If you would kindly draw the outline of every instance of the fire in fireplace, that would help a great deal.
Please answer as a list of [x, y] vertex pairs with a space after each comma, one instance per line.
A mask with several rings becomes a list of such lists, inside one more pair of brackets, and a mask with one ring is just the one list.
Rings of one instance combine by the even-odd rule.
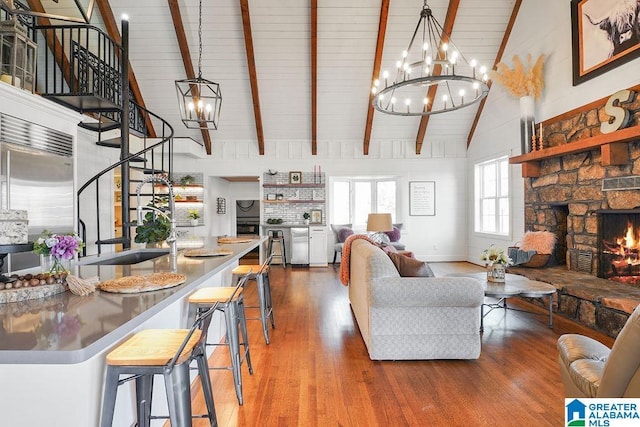
[[640, 287], [640, 210], [608, 210], [598, 212], [599, 231], [598, 235], [599, 247], [599, 276], [608, 279]]

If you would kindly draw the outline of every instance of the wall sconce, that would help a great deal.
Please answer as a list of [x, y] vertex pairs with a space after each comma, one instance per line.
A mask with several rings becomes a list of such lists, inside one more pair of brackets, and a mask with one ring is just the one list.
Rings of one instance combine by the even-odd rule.
[[217, 214], [226, 214], [226, 199], [224, 198], [218, 197], [217, 200]]

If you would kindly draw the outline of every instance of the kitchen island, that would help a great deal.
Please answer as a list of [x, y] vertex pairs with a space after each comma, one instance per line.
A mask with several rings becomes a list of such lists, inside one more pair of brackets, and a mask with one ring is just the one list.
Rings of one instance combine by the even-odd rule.
[[[5, 304], [0, 304], [0, 314], [3, 320], [0, 330], [0, 376], [3, 380], [4, 398], [0, 400], [0, 411], [3, 425], [91, 426], [98, 425], [103, 387], [105, 354], [137, 330], [151, 328], [186, 328], [187, 305], [186, 297], [197, 288], [208, 286], [219, 286], [230, 283], [231, 271], [238, 263], [238, 259], [259, 245], [263, 239], [253, 239], [249, 242], [223, 245], [233, 251], [232, 255], [217, 257], [189, 258], [180, 251], [174, 263], [168, 254], [132, 265], [103, 265], [118, 254], [104, 254], [99, 257], [86, 257], [71, 272], [85, 278], [98, 275], [101, 281], [124, 276], [173, 271], [186, 275], [186, 283], [175, 287], [151, 292], [128, 294], [115, 294], [99, 291], [83, 298], [66, 292], [45, 298]], [[132, 382], [119, 388], [114, 425], [132, 425], [135, 411], [131, 404]], [[215, 316], [210, 329], [212, 339], [218, 339], [225, 333], [219, 316]], [[154, 404], [160, 413], [166, 413], [161, 381], [157, 381], [161, 387], [155, 395]], [[217, 238], [205, 238], [201, 244], [208, 249], [218, 249]]]

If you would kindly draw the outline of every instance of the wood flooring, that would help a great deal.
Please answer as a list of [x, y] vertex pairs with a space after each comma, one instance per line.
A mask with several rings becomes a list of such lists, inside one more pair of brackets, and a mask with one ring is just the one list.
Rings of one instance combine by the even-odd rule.
[[[556, 340], [563, 333], [578, 333], [591, 336], [610, 346], [613, 340], [559, 316], [554, 316], [554, 329], [547, 327], [547, 313], [542, 309], [516, 299], [509, 300], [511, 307], [532, 312], [494, 310], [485, 318], [481, 357], [477, 360], [379, 361], [370, 360], [349, 306], [347, 290], [338, 280], [338, 267], [318, 268], [286, 268], [274, 265], [270, 271], [276, 326], [271, 332], [271, 345], [265, 345], [259, 321], [249, 321], [249, 333], [254, 374], [250, 375], [243, 364], [243, 383], [244, 405], [239, 407], [234, 391], [231, 371], [211, 370], [218, 424], [223, 427], [248, 426], [531, 426], [559, 426], [564, 424], [564, 397], [557, 361]], [[430, 263], [437, 275], [466, 271], [480, 271], [479, 267], [465, 263]], [[228, 365], [228, 351], [219, 347], [210, 359], [212, 365]], [[199, 390], [194, 397], [194, 412], [204, 412], [202, 394]], [[246, 299], [249, 306], [257, 300], [254, 286], [248, 286]], [[209, 425], [206, 421], [196, 420], [194, 426]]]

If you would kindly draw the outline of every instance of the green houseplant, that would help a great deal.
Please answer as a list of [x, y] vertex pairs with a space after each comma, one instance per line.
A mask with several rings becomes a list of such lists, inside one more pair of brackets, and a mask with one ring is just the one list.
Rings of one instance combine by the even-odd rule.
[[136, 230], [136, 235], [134, 241], [137, 243], [142, 243], [153, 244], [161, 242], [165, 240], [169, 237], [171, 229], [171, 224], [168, 219], [160, 215], [155, 214], [152, 212], [147, 212], [144, 217], [142, 225], [137, 225]]
[[194, 226], [198, 225], [198, 219], [200, 218], [200, 214], [198, 210], [196, 209], [189, 209], [188, 214], [188, 216], [191, 222], [191, 225]]
[[311, 217], [309, 213], [308, 212], [304, 212], [302, 216], [303, 216], [304, 222], [305, 224], [309, 224], [310, 217]]
[[184, 187], [187, 185], [192, 184], [195, 182], [195, 178], [191, 175], [184, 175], [184, 176], [180, 178], [180, 184], [183, 188]]

